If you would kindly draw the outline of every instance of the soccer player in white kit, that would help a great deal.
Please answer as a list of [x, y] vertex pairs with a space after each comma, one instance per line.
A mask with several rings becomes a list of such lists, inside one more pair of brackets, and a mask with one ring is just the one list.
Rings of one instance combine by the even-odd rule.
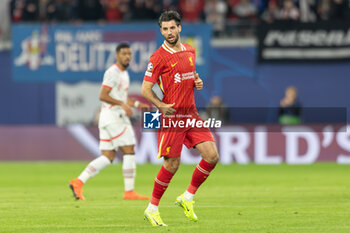
[[117, 62], [107, 69], [104, 75], [103, 81], [100, 93], [100, 98], [102, 105], [99, 122], [100, 144], [101, 156], [91, 161], [78, 178], [71, 180], [69, 185], [73, 192], [74, 197], [78, 200], [85, 200], [82, 192], [82, 188], [89, 178], [93, 177], [106, 167], [111, 164], [119, 147], [123, 153], [123, 163], [122, 167], [123, 171], [125, 191], [124, 192], [124, 199], [131, 200], [139, 199], [146, 200], [150, 197], [143, 196], [135, 192], [134, 187], [136, 168], [134, 146], [136, 142], [135, 135], [129, 118], [133, 115], [131, 106], [148, 109], [148, 105], [128, 98], [129, 76], [127, 69], [131, 59], [131, 50], [129, 45], [125, 43], [120, 43], [116, 49], [116, 58]]

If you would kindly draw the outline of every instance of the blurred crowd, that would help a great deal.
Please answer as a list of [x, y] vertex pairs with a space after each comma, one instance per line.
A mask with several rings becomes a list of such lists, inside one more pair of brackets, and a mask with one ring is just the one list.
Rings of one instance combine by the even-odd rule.
[[167, 10], [171, 9], [180, 11], [185, 22], [195, 22], [204, 21], [213, 24], [214, 34], [219, 35], [227, 29], [227, 25], [241, 23], [255, 24], [260, 20], [271, 23], [277, 20], [289, 20], [305, 22], [311, 22], [333, 20], [350, 21], [350, 0], [11, 0], [10, 7], [11, 16], [13, 22], [26, 21], [57, 21], [61, 22], [70, 21], [87, 21], [120, 22], [156, 20], [163, 10]]

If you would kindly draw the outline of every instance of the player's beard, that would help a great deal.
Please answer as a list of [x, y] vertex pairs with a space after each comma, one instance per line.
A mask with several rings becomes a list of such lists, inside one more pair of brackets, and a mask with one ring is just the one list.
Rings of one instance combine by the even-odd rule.
[[126, 69], [127, 69], [130, 63], [123, 63], [125, 64], [121, 64], [125, 70]]
[[176, 33], [175, 38], [173, 42], [169, 41], [166, 37], [165, 39], [169, 44], [174, 45], [178, 42], [179, 38], [179, 34], [177, 34]]

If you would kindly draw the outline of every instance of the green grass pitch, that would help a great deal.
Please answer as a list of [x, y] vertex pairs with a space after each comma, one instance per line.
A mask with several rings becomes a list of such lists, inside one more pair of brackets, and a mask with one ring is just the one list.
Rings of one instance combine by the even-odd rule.
[[[143, 219], [143, 212], [148, 203], [147, 201], [126, 201], [122, 199], [123, 183], [120, 164], [109, 166], [84, 186], [84, 194], [87, 200], [83, 202], [74, 200], [68, 185], [69, 180], [76, 177], [85, 166], [87, 162], [64, 162], [10, 163], [0, 163], [0, 232], [100, 232], [184, 232], [195, 233], [206, 232], [210, 233], [217, 232], [277, 232], [306, 232], [350, 232], [350, 166], [333, 164], [293, 165], [219, 165], [200, 189], [195, 198], [195, 208], [199, 221], [195, 223], [187, 220], [181, 209], [174, 205], [175, 197], [183, 192], [189, 183], [194, 166], [182, 165], [173, 179], [160, 204], [160, 212], [164, 222], [170, 226], [166, 228], [155, 228]], [[136, 187], [138, 193], [150, 195], [152, 191], [153, 181], [161, 165], [138, 165]]]

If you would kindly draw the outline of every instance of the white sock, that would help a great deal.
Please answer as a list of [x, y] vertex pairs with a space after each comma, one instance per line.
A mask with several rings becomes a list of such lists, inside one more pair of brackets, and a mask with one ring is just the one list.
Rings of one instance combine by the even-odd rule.
[[149, 204], [146, 210], [147, 212], [154, 213], [158, 211], [158, 206], [154, 205], [150, 203]]
[[135, 156], [131, 154], [127, 154], [123, 156], [123, 165], [122, 165], [124, 180], [125, 191], [130, 191], [134, 190], [134, 186], [136, 173], [136, 169]]
[[183, 194], [184, 195], [184, 199], [187, 201], [191, 201], [189, 202], [193, 201], [194, 196], [195, 195], [191, 193], [186, 190]]
[[90, 162], [78, 178], [79, 179], [84, 183], [86, 183], [88, 179], [93, 177], [97, 174], [103, 169], [107, 166], [111, 164], [111, 162], [106, 156], [102, 155], [101, 156]]

